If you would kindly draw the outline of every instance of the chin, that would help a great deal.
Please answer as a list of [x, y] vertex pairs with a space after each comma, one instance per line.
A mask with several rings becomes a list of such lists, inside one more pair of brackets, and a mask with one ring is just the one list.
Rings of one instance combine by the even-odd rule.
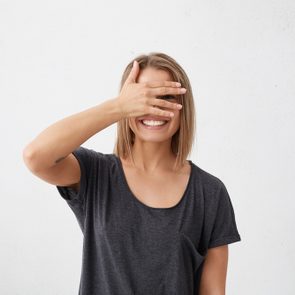
[[168, 140], [170, 140], [173, 138], [171, 137], [155, 136], [144, 136], [137, 134], [134, 136], [139, 140], [143, 142], [150, 142], [159, 143], [164, 142]]

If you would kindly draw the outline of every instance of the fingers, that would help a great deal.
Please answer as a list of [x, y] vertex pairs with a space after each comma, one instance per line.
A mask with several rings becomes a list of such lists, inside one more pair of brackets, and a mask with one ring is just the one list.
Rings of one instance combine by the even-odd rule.
[[132, 68], [125, 82], [125, 83], [129, 84], [127, 83], [135, 83], [137, 76], [139, 72], [139, 65], [137, 61], [135, 60], [134, 60]]
[[148, 82], [145, 82], [145, 86], [148, 87], [154, 88], [157, 87], [179, 87], [182, 85], [178, 82], [172, 81], [152, 81]]
[[156, 115], [170, 118], [174, 116], [174, 113], [170, 111], [166, 111], [156, 108], [152, 107], [148, 107], [148, 111], [147, 113]]
[[178, 95], [183, 94], [187, 91], [186, 90], [185, 88], [178, 87], [174, 87], [162, 86], [164, 87], [150, 88], [145, 91], [145, 92], [147, 96], [155, 97], [159, 96], [163, 96], [168, 94], [172, 94]]
[[170, 102], [166, 100], [162, 99], [154, 98], [152, 98], [149, 100], [152, 105], [154, 105], [165, 108], [176, 110], [180, 110], [182, 107], [182, 105], [178, 103], [174, 102]]

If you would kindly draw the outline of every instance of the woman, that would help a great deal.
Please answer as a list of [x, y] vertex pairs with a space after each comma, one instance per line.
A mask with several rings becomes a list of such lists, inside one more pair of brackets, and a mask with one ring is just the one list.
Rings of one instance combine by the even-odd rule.
[[[24, 160], [29, 169], [37, 176], [54, 185], [73, 211], [83, 232], [83, 259], [79, 293], [84, 295], [97, 294], [128, 295], [185, 294], [225, 294], [226, 277], [228, 257], [228, 244], [241, 240], [236, 224], [233, 208], [227, 189], [220, 179], [203, 170], [190, 160], [186, 160], [194, 142], [195, 122], [195, 112], [192, 92], [189, 80], [181, 66], [171, 57], [162, 53], [152, 53], [148, 55], [141, 55], [128, 64], [123, 75], [119, 95], [98, 105], [61, 120], [46, 129], [31, 142], [24, 150]], [[81, 146], [86, 140], [115, 122], [118, 124], [118, 138], [113, 153], [103, 153]]]

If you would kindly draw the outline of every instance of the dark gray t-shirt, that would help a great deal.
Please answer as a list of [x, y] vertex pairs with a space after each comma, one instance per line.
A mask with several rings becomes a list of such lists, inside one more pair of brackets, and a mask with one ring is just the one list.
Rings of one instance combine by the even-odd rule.
[[181, 200], [175, 206], [168, 208], [154, 208], [146, 205], [134, 196], [128, 185], [120, 159], [114, 154], [105, 154], [80, 146], [73, 153], [79, 162], [81, 169], [80, 189], [78, 193], [69, 187], [56, 186], [60, 194], [64, 198], [76, 217], [83, 234], [83, 251], [82, 268], [80, 280], [79, 295], [196, 295], [198, 292], [204, 259], [209, 248], [236, 242], [241, 240], [237, 227], [233, 207], [227, 190], [223, 182], [218, 178], [200, 168], [190, 160], [191, 172], [188, 184]]

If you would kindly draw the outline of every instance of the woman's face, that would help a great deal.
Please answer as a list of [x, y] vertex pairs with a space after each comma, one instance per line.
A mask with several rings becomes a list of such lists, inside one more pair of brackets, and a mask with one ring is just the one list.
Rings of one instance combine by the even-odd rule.
[[[139, 139], [143, 141], [147, 141], [160, 142], [170, 140], [179, 128], [180, 124], [180, 110], [170, 109], [164, 108], [157, 106], [158, 108], [168, 110], [174, 113], [174, 116], [170, 118], [151, 114], [146, 114], [142, 116], [138, 117], [133, 117], [129, 118], [129, 125], [135, 135], [136, 139]], [[151, 81], [173, 81], [173, 79], [168, 72], [152, 68], [147, 68], [140, 71], [137, 81], [139, 83]], [[140, 119], [144, 117], [148, 117], [150, 116], [161, 117], [161, 119], [169, 121], [162, 126], [158, 126], [157, 129], [155, 128], [143, 125]], [[159, 98], [167, 100], [170, 102], [177, 102], [178, 98], [173, 95], [166, 95], [163, 97], [157, 97]]]

